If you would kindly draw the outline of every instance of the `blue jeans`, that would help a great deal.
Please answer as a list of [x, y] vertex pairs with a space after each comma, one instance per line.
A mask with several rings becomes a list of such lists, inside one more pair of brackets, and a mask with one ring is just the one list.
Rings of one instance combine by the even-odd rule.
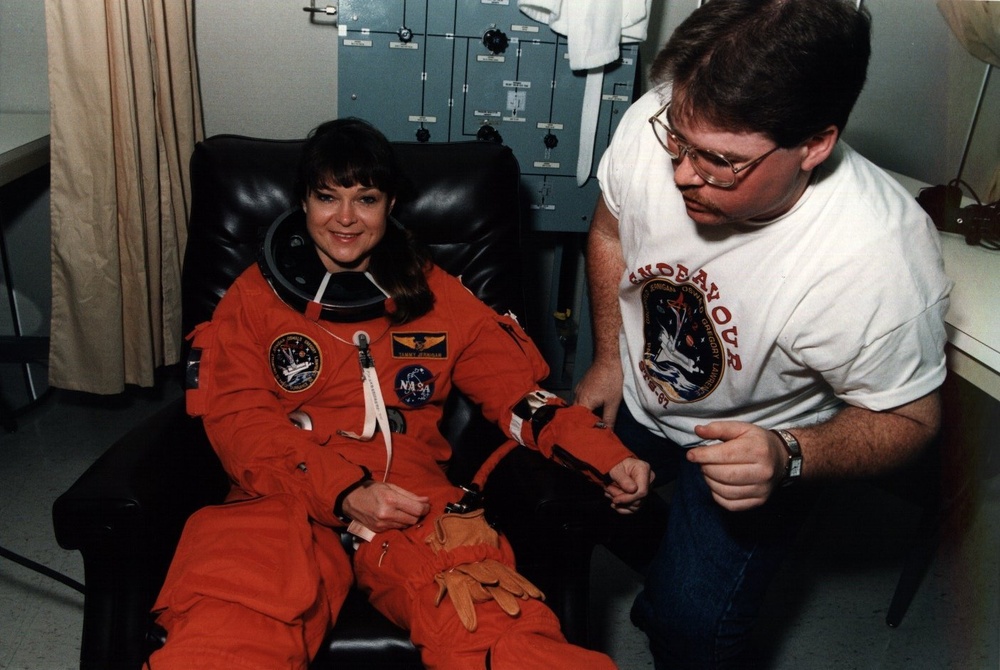
[[632, 609], [632, 621], [647, 634], [657, 670], [680, 668], [747, 668], [747, 642], [770, 580], [775, 576], [803, 521], [815, 492], [794, 487], [778, 490], [764, 506], [746, 512], [728, 512], [713, 500], [698, 466], [685, 460], [684, 449], [639, 425], [623, 404], [616, 420], [615, 432], [631, 450], [654, 467], [657, 485], [676, 478], [676, 489], [671, 499], [667, 529], [647, 573], [643, 591], [637, 596]]

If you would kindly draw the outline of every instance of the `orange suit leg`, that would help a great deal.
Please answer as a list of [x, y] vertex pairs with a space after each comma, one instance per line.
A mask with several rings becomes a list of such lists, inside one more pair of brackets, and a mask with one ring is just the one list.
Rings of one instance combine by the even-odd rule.
[[[373, 605], [398, 625], [410, 631], [411, 639], [420, 650], [423, 664], [433, 670], [467, 670], [486, 667], [488, 654], [491, 670], [615, 669], [610, 657], [568, 643], [562, 635], [557, 617], [543, 602], [536, 600], [520, 600], [521, 612], [517, 617], [508, 616], [493, 600], [476, 604], [477, 626], [475, 632], [469, 632], [460, 621], [453, 605], [447, 596], [435, 607], [438, 588], [433, 576], [442, 567], [436, 564], [434, 552], [423, 540], [431, 532], [434, 524], [426, 523], [404, 530], [378, 534], [372, 542], [360, 546], [354, 557], [354, 567], [359, 586], [367, 592]], [[490, 557], [514, 567], [514, 556], [508, 542], [501, 537], [501, 549], [490, 549]]]
[[150, 670], [201, 669], [304, 670], [317, 651], [352, 582], [351, 566], [335, 533], [326, 528], [312, 526], [304, 506], [291, 495], [279, 494], [201, 509], [187, 523], [165, 583], [154, 608], [159, 613], [157, 622], [167, 630], [167, 644], [148, 659]]

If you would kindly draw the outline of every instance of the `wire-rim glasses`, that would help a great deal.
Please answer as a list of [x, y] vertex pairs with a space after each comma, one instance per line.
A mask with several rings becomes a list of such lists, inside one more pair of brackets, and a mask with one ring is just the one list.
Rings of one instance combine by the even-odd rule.
[[781, 147], [776, 146], [765, 153], [737, 168], [727, 157], [717, 152], [697, 147], [684, 140], [669, 124], [669, 110], [672, 103], [668, 102], [648, 119], [655, 136], [660, 144], [672, 160], [681, 160], [687, 155], [695, 172], [708, 183], [721, 188], [728, 188], [734, 185], [739, 174], [757, 165]]

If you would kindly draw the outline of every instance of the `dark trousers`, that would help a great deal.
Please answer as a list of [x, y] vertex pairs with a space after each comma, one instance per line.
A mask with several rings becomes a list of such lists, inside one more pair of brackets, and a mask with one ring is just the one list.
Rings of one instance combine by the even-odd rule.
[[623, 404], [616, 421], [615, 432], [632, 451], [652, 465], [658, 485], [676, 479], [676, 488], [671, 499], [667, 529], [647, 573], [643, 591], [637, 597], [632, 609], [632, 620], [648, 635], [657, 670], [680, 668], [744, 668], [750, 663], [746, 654], [747, 641], [762, 604], [767, 586], [777, 573], [818, 492], [807, 487], [779, 489], [764, 506], [745, 512], [728, 512], [714, 501], [698, 466], [686, 461], [683, 448], [641, 426]]

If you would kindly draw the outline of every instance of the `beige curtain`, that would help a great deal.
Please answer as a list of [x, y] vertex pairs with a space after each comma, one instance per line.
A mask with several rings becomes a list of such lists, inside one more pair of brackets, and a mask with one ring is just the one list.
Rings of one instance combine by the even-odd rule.
[[938, 0], [937, 6], [956, 36], [970, 54], [996, 67], [1000, 67], [1000, 3], [994, 1], [950, 0]]
[[180, 350], [180, 267], [185, 243], [189, 192], [188, 159], [203, 130], [193, 38], [193, 0], [46, 0], [51, 111], [52, 305], [49, 383], [56, 387], [104, 394], [121, 392], [126, 384], [152, 386], [156, 367], [177, 362]]

